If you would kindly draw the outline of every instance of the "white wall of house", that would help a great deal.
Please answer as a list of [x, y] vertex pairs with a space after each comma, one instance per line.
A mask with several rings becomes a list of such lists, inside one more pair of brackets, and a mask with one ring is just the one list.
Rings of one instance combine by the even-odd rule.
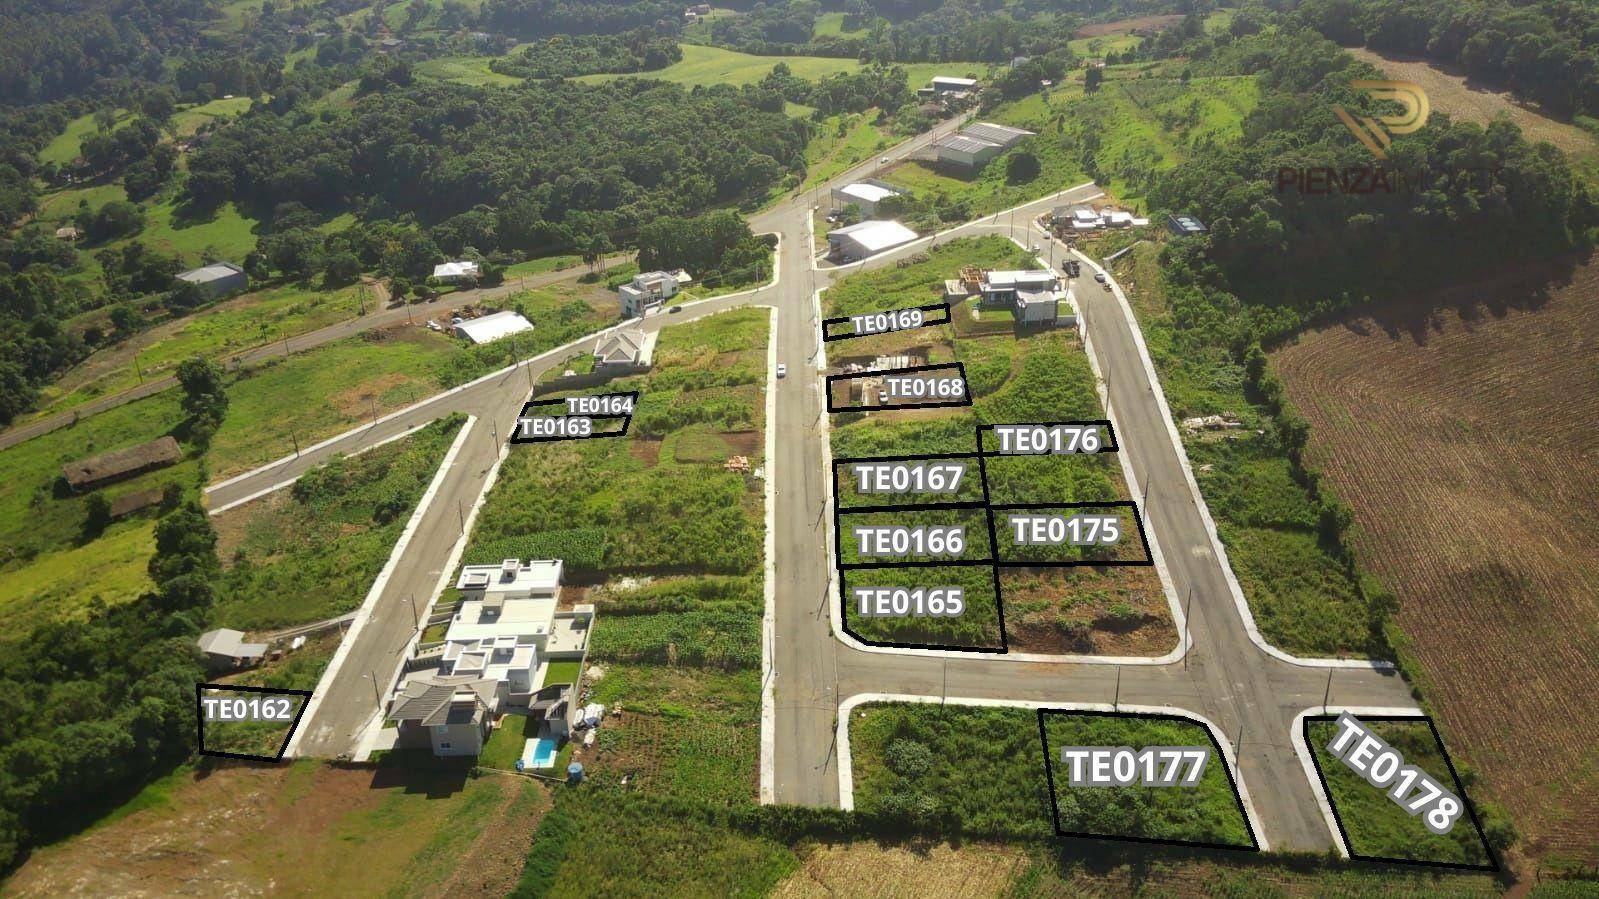
[[443, 725], [429, 728], [433, 751], [436, 756], [474, 756], [480, 753], [484, 744], [482, 727], [478, 724], [467, 723], [454, 725]]

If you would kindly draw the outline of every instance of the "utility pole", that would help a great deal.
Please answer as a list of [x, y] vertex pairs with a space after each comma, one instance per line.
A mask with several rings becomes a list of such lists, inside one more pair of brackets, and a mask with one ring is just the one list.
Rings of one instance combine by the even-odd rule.
[[141, 385], [143, 382], [142, 368], [139, 362], [138, 353], [136, 352], [134, 356], [134, 360], [139, 382]]
[[373, 685], [375, 702], [381, 712], [382, 706], [382, 700], [380, 690], [376, 673], [374, 668], [369, 674]]
[[1115, 693], [1113, 701], [1113, 710], [1119, 710], [1119, 693], [1122, 669], [1119, 664], [1116, 669], [1117, 678], [1116, 681]]
[[1191, 604], [1193, 588], [1190, 583], [1185, 601], [1184, 616], [1184, 670], [1188, 670], [1188, 658], [1192, 651], [1191, 636]]
[[459, 499], [457, 502], [458, 515], [458, 519], [460, 526], [460, 532], [464, 534], [464, 513]]
[[295, 452], [295, 456], [297, 457], [302, 453], [298, 445], [297, 438], [294, 431], [291, 428], [291, 440], [293, 444]]
[[1334, 669], [1329, 667], [1326, 687], [1324, 692], [1323, 715], [1327, 714], [1330, 700], [1330, 692], [1333, 674]]
[[414, 593], [409, 595], [409, 603], [413, 613], [413, 618], [417, 629], [420, 630], [420, 622], [419, 611], [416, 605]]

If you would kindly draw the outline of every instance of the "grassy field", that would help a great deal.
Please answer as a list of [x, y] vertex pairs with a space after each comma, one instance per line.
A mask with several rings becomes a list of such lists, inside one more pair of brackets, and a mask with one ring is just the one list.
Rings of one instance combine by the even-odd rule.
[[55, 224], [66, 224], [75, 217], [81, 206], [94, 211], [108, 202], [126, 200], [126, 191], [120, 183], [105, 183], [84, 187], [71, 188], [46, 194], [41, 198], [35, 220]]
[[842, 113], [829, 117], [818, 125], [816, 132], [807, 146], [805, 155], [806, 167], [805, 177], [798, 190], [808, 190], [833, 178], [857, 164], [877, 155], [900, 140], [875, 123], [878, 110], [872, 109], [862, 113]]
[[416, 65], [416, 75], [421, 78], [471, 86], [485, 86], [500, 87], [521, 84], [525, 78], [503, 74], [490, 70], [489, 65], [497, 56], [447, 56], [422, 61]]
[[[97, 131], [94, 114], [90, 113], [71, 120], [63, 131], [40, 151], [39, 158], [41, 162], [63, 165], [70, 163], [80, 155], [83, 140]], [[131, 120], [133, 116], [130, 111], [119, 109], [117, 113], [117, 124], [113, 129]]]
[[257, 220], [242, 216], [231, 202], [224, 204], [206, 219], [189, 219], [176, 207], [171, 197], [146, 206], [147, 226], [136, 238], [152, 249], [166, 255], [177, 256], [184, 265], [197, 265], [218, 259], [240, 262], [255, 246]]
[[[906, 354], [929, 363], [962, 361], [975, 404], [969, 408], [849, 413], [832, 417], [831, 443], [835, 458], [974, 451], [977, 424], [1096, 419], [1104, 418], [1088, 359], [1070, 330], [1020, 334], [1008, 326], [972, 322], [969, 303], [952, 309], [953, 323], [829, 344], [829, 365], [836, 369], [847, 362], [870, 362], [877, 354]], [[1052, 653], [1161, 654], [1177, 641], [1159, 579], [1144, 569], [1122, 568], [1067, 573], [1007, 567], [1002, 578], [1007, 632], [1011, 650]], [[913, 258], [909, 265], [850, 276], [823, 294], [824, 315], [831, 317], [938, 302], [944, 281], [968, 264], [986, 268], [1032, 267], [1024, 253], [1007, 239], [994, 237], [952, 242]], [[987, 464], [991, 497], [995, 503], [1093, 502], [1128, 498], [1118, 460], [1106, 455], [992, 458]], [[969, 646], [998, 646], [997, 620], [992, 589], [972, 581], [969, 612], [958, 618], [859, 618], [848, 603], [845, 614], [854, 632], [869, 640]], [[970, 559], [986, 558], [986, 520], [967, 516]], [[897, 586], [903, 576], [859, 570], [850, 576], [857, 585]], [[956, 572], [938, 569], [949, 586], [966, 583]], [[854, 546], [845, 539], [846, 561], [853, 561]], [[855, 499], [847, 492], [839, 500], [846, 509]], [[970, 538], [974, 523], [983, 540]], [[859, 523], [846, 517], [844, 528]], [[975, 466], [967, 474], [976, 484]]]
[[313, 330], [356, 315], [361, 304], [357, 286], [328, 292], [295, 284], [248, 294], [135, 336], [129, 343], [115, 345], [91, 355], [55, 383], [42, 390], [37, 415], [49, 415], [68, 409], [102, 395], [130, 389], [145, 380], [171, 375], [182, 361], [197, 355], [212, 359]]
[[835, 73], [856, 71], [861, 65], [854, 59], [798, 56], [758, 56], [720, 48], [683, 43], [683, 59], [665, 68], [640, 75], [600, 74], [581, 76], [571, 80], [595, 83], [626, 77], [642, 77], [686, 85], [726, 84], [740, 86], [758, 82], [779, 62], [786, 63], [796, 77], [813, 80]]
[[[1480, 865], [1489, 863], [1488, 853], [1469, 816], [1462, 814], [1448, 834], [1438, 835], [1427, 828], [1419, 815], [1414, 817], [1387, 795], [1330, 753], [1327, 747], [1339, 730], [1334, 720], [1310, 721], [1305, 739], [1316, 756], [1330, 799], [1346, 833], [1351, 854], [1373, 857]], [[1447, 769], [1438, 743], [1425, 723], [1375, 720], [1362, 723], [1401, 754], [1406, 764], [1420, 768], [1439, 785], [1458, 796], [1459, 789]]]
[[173, 116], [171, 125], [180, 139], [194, 135], [205, 124], [240, 115], [249, 110], [253, 103], [252, 97], [234, 97], [230, 99], [216, 99], [203, 104], [197, 104], [177, 111]]
[[337, 616], [360, 605], [459, 428], [459, 420], [449, 419], [432, 424], [408, 438], [348, 459], [338, 459], [305, 475], [291, 488], [228, 511], [212, 519], [220, 534], [219, 553], [225, 566], [213, 618], [219, 625], [247, 631], [287, 626]]
[[1591, 312], [1599, 287], [1599, 265], [1590, 260], [1570, 271], [1522, 269], [1499, 280], [1423, 296], [1376, 316], [1354, 317], [1308, 334], [1271, 357], [1291, 396], [1312, 427], [1307, 457], [1355, 514], [1354, 544], [1361, 560], [1398, 598], [1396, 638], [1425, 677], [1424, 688], [1452, 751], [1486, 776], [1482, 796], [1511, 811], [1528, 853], [1590, 865], [1599, 861], [1599, 696], [1574, 685], [1599, 681], [1599, 659], [1589, 650], [1599, 638], [1599, 567], [1588, 548], [1599, 535], [1599, 481], [1590, 447], [1599, 434], [1591, 396], [1592, 348], [1599, 337]]

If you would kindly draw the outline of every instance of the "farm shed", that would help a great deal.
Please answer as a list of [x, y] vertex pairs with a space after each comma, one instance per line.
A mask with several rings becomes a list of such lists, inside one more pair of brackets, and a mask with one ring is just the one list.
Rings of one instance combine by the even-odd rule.
[[829, 255], [836, 259], [847, 262], [861, 259], [916, 240], [916, 233], [898, 222], [882, 220], [868, 220], [854, 225], [828, 232]]
[[518, 333], [534, 329], [532, 323], [515, 311], [506, 310], [477, 318], [464, 320], [453, 325], [454, 336], [465, 338], [476, 344], [485, 344]]
[[195, 284], [206, 297], [213, 299], [248, 287], [248, 277], [238, 265], [230, 262], [218, 262], [179, 273], [175, 276], [177, 280]]
[[181, 450], [176, 440], [169, 435], [149, 442], [112, 451], [63, 465], [62, 474], [68, 485], [75, 493], [176, 463], [181, 457]]

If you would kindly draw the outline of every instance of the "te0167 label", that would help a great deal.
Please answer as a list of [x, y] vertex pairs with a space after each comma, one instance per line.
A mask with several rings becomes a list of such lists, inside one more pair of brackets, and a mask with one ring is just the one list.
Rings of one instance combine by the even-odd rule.
[[965, 611], [964, 589], [959, 587], [887, 587], [866, 586], [850, 588], [858, 614], [863, 617], [958, 617]]
[[1332, 755], [1375, 787], [1386, 792], [1388, 798], [1411, 816], [1419, 816], [1429, 831], [1441, 835], [1449, 833], [1465, 808], [1462, 800], [1417, 767], [1407, 764], [1399, 752], [1373, 733], [1360, 721], [1348, 713], [1343, 713], [1337, 720], [1337, 734], [1326, 748]]
[[1150, 746], [1136, 751], [1129, 747], [1068, 747], [1061, 748], [1061, 759], [1068, 769], [1068, 784], [1074, 787], [1124, 787], [1136, 785], [1150, 787], [1195, 786], [1199, 783], [1210, 755], [1210, 748], [1194, 746]]
[[862, 493], [916, 493], [949, 494], [957, 491], [966, 471], [966, 463], [950, 462], [877, 462], [873, 463], [851, 463], [850, 468], [856, 479], [858, 491]]

